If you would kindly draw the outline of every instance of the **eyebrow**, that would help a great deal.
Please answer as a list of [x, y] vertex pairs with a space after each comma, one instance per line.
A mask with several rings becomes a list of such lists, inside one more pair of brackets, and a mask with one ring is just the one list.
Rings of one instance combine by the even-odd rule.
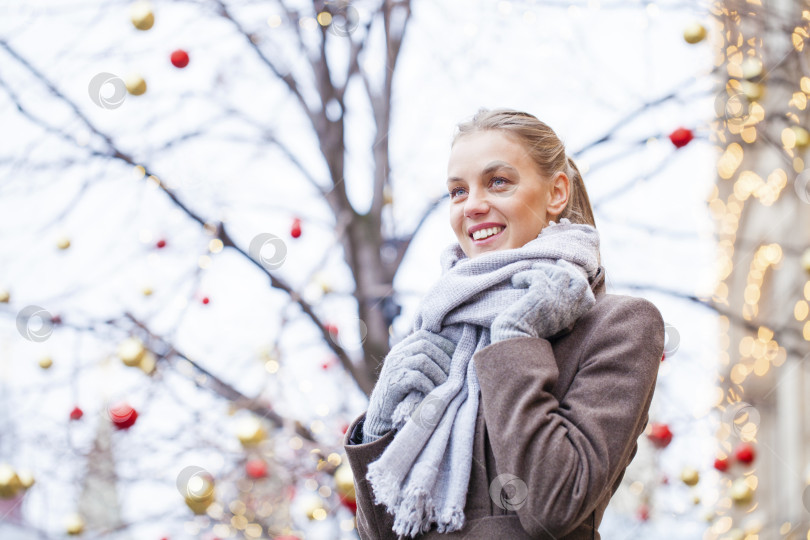
[[[501, 169], [508, 169], [517, 174], [517, 170], [512, 166], [503, 161], [497, 160], [489, 163], [481, 172], [481, 176], [486, 176], [496, 170]], [[463, 179], [456, 177], [450, 177], [447, 181], [448, 185], [454, 182], [463, 181]]]

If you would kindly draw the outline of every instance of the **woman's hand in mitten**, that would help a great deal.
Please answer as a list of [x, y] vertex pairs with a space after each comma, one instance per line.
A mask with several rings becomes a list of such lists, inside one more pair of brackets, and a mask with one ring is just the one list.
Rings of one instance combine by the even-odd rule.
[[394, 346], [385, 358], [380, 375], [371, 395], [365, 421], [363, 427], [363, 443], [371, 442], [380, 438], [393, 427], [393, 413], [397, 406], [412, 392], [419, 392], [426, 395], [437, 386], [445, 382], [449, 372], [451, 359], [456, 346], [453, 342], [437, 334], [419, 329]]
[[538, 337], [547, 338], [567, 327], [590, 309], [595, 303], [595, 298], [587, 278], [581, 269], [573, 264], [561, 259], [555, 263], [545, 262], [535, 263], [531, 269], [516, 273], [511, 280], [514, 287], [527, 289], [525, 295], [496, 317], [492, 323], [490, 339], [491, 343], [517, 337]]

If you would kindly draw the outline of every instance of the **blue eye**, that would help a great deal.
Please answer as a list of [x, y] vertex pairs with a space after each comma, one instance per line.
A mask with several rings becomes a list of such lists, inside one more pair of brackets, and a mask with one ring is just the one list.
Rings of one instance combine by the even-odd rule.
[[495, 182], [500, 182], [502, 183], [496, 185], [496, 187], [502, 187], [509, 183], [510, 182], [506, 179], [501, 177], [494, 177], [492, 180], [493, 185], [495, 185]]
[[453, 198], [456, 196], [458, 191], [461, 190], [462, 190], [463, 192], [464, 188], [460, 188], [459, 187], [452, 189], [450, 192], [450, 197]]

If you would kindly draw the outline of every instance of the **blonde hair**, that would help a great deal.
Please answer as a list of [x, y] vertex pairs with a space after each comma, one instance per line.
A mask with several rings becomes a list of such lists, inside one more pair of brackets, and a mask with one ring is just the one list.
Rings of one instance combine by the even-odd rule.
[[595, 226], [593, 211], [581, 174], [572, 158], [567, 156], [565, 147], [554, 131], [546, 124], [529, 113], [503, 108], [490, 110], [482, 108], [469, 120], [458, 124], [451, 146], [461, 137], [478, 131], [501, 130], [516, 137], [526, 148], [529, 155], [545, 178], [551, 178], [558, 172], [563, 172], [569, 177], [569, 199], [564, 209], [557, 219], [567, 218], [573, 223], [581, 223]]

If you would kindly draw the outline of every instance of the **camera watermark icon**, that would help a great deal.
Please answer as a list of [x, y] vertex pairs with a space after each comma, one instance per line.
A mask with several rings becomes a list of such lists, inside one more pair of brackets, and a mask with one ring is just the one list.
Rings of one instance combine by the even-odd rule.
[[440, 397], [428, 394], [420, 403], [411, 416], [412, 421], [421, 428], [432, 430], [440, 421], [447, 404]]
[[275, 270], [281, 267], [286, 260], [287, 248], [286, 243], [279, 237], [270, 233], [260, 233], [254, 237], [250, 243], [248, 251], [251, 258], [258, 261], [266, 270]]
[[[102, 72], [95, 75], [90, 81], [88, 88], [88, 93], [93, 103], [102, 108], [107, 109], [116, 109], [122, 105], [127, 94], [126, 85], [123, 79], [116, 75], [106, 72]], [[103, 96], [102, 91], [107, 85], [111, 85], [113, 89], [112, 96]]]
[[665, 337], [664, 352], [667, 357], [669, 357], [675, 354], [679, 347], [680, 341], [680, 335], [676, 327], [667, 323], [665, 325]]
[[176, 479], [176, 486], [181, 495], [186, 499], [196, 502], [204, 502], [209, 500], [213, 497], [214, 485], [214, 479], [210, 472], [199, 466], [186, 466], [178, 475]]
[[[345, 350], [356, 351], [361, 349], [366, 339], [368, 332], [367, 326], [362, 319], [356, 317], [358, 333], [336, 332], [330, 332], [330, 337], [333, 342]], [[352, 325], [348, 325], [350, 329]]]
[[806, 169], [799, 173], [794, 180], [794, 189], [799, 199], [805, 203], [810, 204], [810, 169]]
[[749, 441], [754, 439], [760, 423], [760, 414], [754, 406], [744, 401], [740, 401], [727, 406], [722, 415], [722, 422], [729, 425], [732, 431], [743, 440]]
[[[48, 339], [53, 333], [53, 328], [52, 315], [42, 307], [34, 305], [29, 305], [21, 310], [18, 314], [16, 320], [17, 329], [24, 338], [34, 342], [42, 342]], [[38, 320], [38, 325], [35, 324]]]
[[327, 2], [325, 7], [331, 16], [331, 21], [328, 27], [328, 31], [339, 37], [347, 37], [359, 26], [359, 13], [349, 1], [342, 0], [335, 2]]
[[489, 493], [492, 500], [498, 507], [506, 510], [515, 511], [522, 507], [526, 502], [528, 494], [528, 488], [525, 482], [518, 477], [507, 472], [496, 477], [490, 484]]
[[727, 88], [721, 91], [716, 95], [714, 106], [716, 116], [728, 122], [739, 124], [744, 124], [750, 115], [750, 105], [748, 96], [740, 87], [735, 88]]

